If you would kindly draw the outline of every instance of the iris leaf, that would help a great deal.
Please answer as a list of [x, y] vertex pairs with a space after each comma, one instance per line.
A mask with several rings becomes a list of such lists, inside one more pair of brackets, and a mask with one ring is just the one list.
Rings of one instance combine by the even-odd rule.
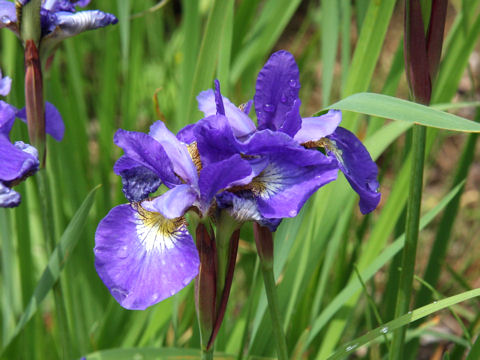
[[35, 313], [40, 305], [57, 281], [63, 268], [68, 260], [69, 256], [74, 249], [79, 239], [88, 217], [89, 212], [94, 202], [94, 196], [99, 186], [97, 186], [91, 191], [75, 214], [62, 236], [57, 246], [49, 259], [48, 264], [36, 286], [35, 290], [13, 333], [7, 338], [3, 345], [2, 353], [12, 341], [22, 330]]
[[350, 96], [328, 107], [328, 109], [337, 109], [376, 116], [396, 120], [442, 129], [464, 132], [480, 132], [480, 124], [452, 114], [440, 111], [436, 109], [401, 99], [385, 95], [372, 93], [359, 93]]

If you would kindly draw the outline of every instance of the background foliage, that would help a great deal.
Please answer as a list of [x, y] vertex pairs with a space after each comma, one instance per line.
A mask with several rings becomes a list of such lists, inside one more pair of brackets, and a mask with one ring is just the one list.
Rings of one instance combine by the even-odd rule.
[[[198, 358], [199, 336], [195, 315], [192, 284], [173, 297], [145, 311], [126, 311], [115, 302], [96, 274], [93, 264], [94, 232], [99, 221], [115, 205], [125, 202], [119, 178], [113, 174], [112, 165], [122, 152], [111, 143], [117, 127], [144, 132], [159, 116], [174, 131], [201, 118], [194, 98], [199, 91], [212, 87], [214, 78], [220, 79], [223, 94], [239, 105], [253, 98], [256, 75], [272, 51], [282, 48], [294, 53], [300, 68], [304, 117], [348, 96], [365, 90], [408, 99], [403, 63], [402, 34], [403, 5], [393, 0], [319, 0], [161, 1], [108, 0], [92, 2], [91, 7], [117, 14], [119, 24], [65, 41], [57, 51], [45, 76], [46, 98], [62, 112], [67, 133], [61, 144], [49, 139], [47, 164], [54, 198], [55, 236], [61, 244], [50, 258], [44, 245], [39, 196], [34, 178], [19, 186], [23, 199], [21, 207], [0, 211], [0, 309], [2, 356], [6, 359], [53, 359], [58, 358], [121, 359]], [[378, 210], [365, 218], [359, 214], [356, 197], [343, 178], [318, 192], [295, 219], [284, 221], [275, 236], [275, 270], [278, 280], [278, 291], [291, 358], [325, 359], [340, 350], [339, 357], [380, 359], [388, 350], [386, 339], [393, 328], [421, 319], [410, 327], [407, 338], [422, 339], [418, 357], [448, 352], [450, 359], [459, 359], [473, 347], [471, 359], [480, 351], [478, 293], [466, 291], [479, 287], [480, 221], [478, 152], [474, 153], [477, 134], [461, 134], [429, 128], [427, 142], [427, 163], [420, 247], [416, 262], [417, 281], [413, 309], [427, 304], [426, 309], [387, 325], [393, 318], [400, 261], [396, 255], [402, 249], [406, 196], [410, 177], [409, 123], [376, 118], [377, 112], [345, 112], [342, 125], [356, 132], [365, 142], [380, 168], [382, 201]], [[243, 227], [230, 304], [215, 347], [229, 359], [274, 357], [274, 343], [250, 227]], [[476, 47], [480, 33], [480, 0], [457, 0], [449, 4], [444, 52], [431, 103], [445, 109], [456, 107], [459, 115], [477, 119], [476, 104], [480, 67]], [[23, 54], [20, 44], [10, 32], [0, 32], [0, 66], [14, 81], [8, 102], [23, 107]], [[51, 293], [61, 283], [69, 333], [60, 333]], [[13, 137], [27, 137], [25, 125], [16, 123]], [[378, 106], [378, 98], [363, 100], [366, 107]], [[60, 343], [65, 336], [71, 345], [66, 354]], [[451, 301], [428, 304], [452, 295], [460, 295]], [[377, 327], [370, 339], [356, 338]], [[409, 345], [409, 356], [416, 359], [415, 346]], [[87, 196], [100, 183], [99, 189]]]

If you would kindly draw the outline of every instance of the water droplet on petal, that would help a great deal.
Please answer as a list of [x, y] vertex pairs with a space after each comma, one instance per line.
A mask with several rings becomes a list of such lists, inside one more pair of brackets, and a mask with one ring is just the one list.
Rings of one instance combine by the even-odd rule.
[[275, 105], [271, 104], [265, 104], [263, 108], [265, 109], [263, 110], [269, 113], [271, 113], [275, 111]]
[[7, 24], [11, 22], [11, 19], [7, 16], [5, 15], [0, 18], [0, 22], [5, 23], [3, 24]]
[[381, 329], [381, 333], [385, 334], [388, 333], [389, 330], [388, 327], [385, 327]]
[[158, 298], [158, 294], [154, 293], [156, 294], [153, 294], [151, 297], [151, 299], [154, 303]]
[[289, 210], [289, 214], [291, 217], [295, 217], [297, 215], [297, 211], [295, 210], [291, 210], [290, 212]]
[[292, 88], [296, 88], [297, 86], [297, 81], [293, 79], [289, 80], [289, 86]]
[[283, 103], [286, 103], [287, 101], [287, 97], [283, 94], [282, 93], [280, 101]]
[[169, 291], [170, 295], [171, 296], [172, 296], [176, 294], [176, 291], [172, 289]]

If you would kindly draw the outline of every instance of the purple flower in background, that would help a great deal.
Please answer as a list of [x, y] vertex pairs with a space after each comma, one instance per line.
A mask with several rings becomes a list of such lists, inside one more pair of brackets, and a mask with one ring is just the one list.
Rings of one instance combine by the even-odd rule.
[[[198, 274], [199, 260], [197, 250], [192, 238], [187, 229], [184, 214], [191, 209], [201, 216], [207, 216], [215, 196], [221, 189], [248, 184], [252, 178], [252, 171], [248, 162], [239, 155], [212, 164], [203, 164], [194, 143], [187, 145], [176, 138], [160, 120], [152, 125], [148, 134], [118, 130], [113, 141], [126, 152], [116, 163], [114, 169], [122, 178], [124, 194], [132, 203], [114, 207], [99, 224], [95, 237], [95, 264], [97, 272], [116, 300], [126, 309], [144, 309], [174, 294], [183, 288]], [[163, 183], [170, 189], [161, 195], [152, 198], [148, 197]]]
[[[48, 52], [62, 40], [88, 30], [91, 30], [117, 23], [117, 19], [114, 15], [97, 10], [89, 10], [76, 12], [75, 7], [83, 7], [89, 4], [90, 0], [71, 1], [65, 0], [43, 0], [40, 14], [41, 26], [41, 37], [40, 48], [43, 55]], [[19, 37], [19, 28], [17, 16], [14, 3], [6, 0], [0, 0], [0, 28], [7, 27]], [[26, 4], [31, 0], [25, 0], [21, 1], [22, 6]]]
[[[278, 51], [272, 55], [258, 75], [254, 100], [258, 123], [257, 130], [253, 123], [242, 109], [237, 108], [227, 99], [221, 96], [218, 85], [215, 91], [209, 90], [201, 93], [197, 98], [199, 102], [199, 109], [204, 112], [206, 117], [223, 110], [220, 101], [224, 103], [223, 107], [229, 123], [237, 139], [241, 139], [256, 131], [261, 131], [269, 130], [278, 133], [282, 133], [293, 139], [297, 143], [308, 149], [323, 148], [329, 158], [337, 160], [339, 169], [343, 172], [352, 187], [360, 196], [359, 206], [363, 214], [369, 213], [377, 207], [381, 195], [378, 191], [379, 184], [377, 180], [378, 169], [366, 149], [358, 138], [347, 130], [338, 126], [341, 121], [341, 112], [337, 110], [330, 110], [327, 114], [317, 117], [301, 118], [299, 111], [301, 102], [298, 96], [300, 85], [298, 68], [293, 55], [286, 51]], [[194, 129], [182, 132], [182, 136], [188, 136]], [[250, 103], [245, 107], [249, 109]]]
[[[9, 139], [9, 135], [15, 119], [17, 110], [12, 106], [5, 102], [0, 100], [0, 207], [14, 207], [19, 205], [21, 200], [21, 195], [11, 188], [37, 171], [39, 165], [38, 154], [35, 148], [18, 140], [13, 145]], [[5, 96], [10, 92], [11, 79], [7, 77], [3, 77], [0, 71], [0, 95]]]
[[[18, 141], [12, 144], [10, 140], [10, 133], [16, 117], [26, 122], [25, 115], [25, 108], [19, 111], [13, 106], [5, 102], [0, 100], [0, 207], [14, 207], [19, 205], [21, 198], [19, 194], [11, 188], [25, 179], [25, 178], [34, 174], [38, 169], [39, 165], [38, 152], [34, 147], [21, 141]], [[55, 140], [59, 141], [63, 138], [64, 130], [64, 125], [61, 117], [57, 109], [52, 104], [46, 103], [46, 132], [50, 134]], [[3, 77], [0, 70], [0, 96], [6, 96], [10, 92], [11, 80], [9, 77]]]

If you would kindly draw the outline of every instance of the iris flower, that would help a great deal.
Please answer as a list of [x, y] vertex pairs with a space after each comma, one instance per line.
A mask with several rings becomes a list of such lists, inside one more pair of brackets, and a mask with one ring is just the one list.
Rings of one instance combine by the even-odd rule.
[[[89, 10], [76, 12], [74, 8], [87, 6], [91, 0], [67, 1], [69, 0], [43, 0], [40, 14], [41, 18], [41, 39], [39, 47], [43, 55], [48, 52], [64, 39], [78, 34], [85, 31], [95, 29], [117, 23], [117, 19], [114, 15], [97, 10]], [[0, 0], [0, 28], [7, 27], [20, 37], [20, 33], [15, 5], [14, 3], [6, 0]], [[24, 5], [31, 0], [23, 0], [19, 2]]]
[[[256, 85], [256, 92], [254, 98], [254, 106], [258, 121], [257, 129], [244, 110], [250, 108], [250, 102], [244, 107], [238, 108], [226, 98], [221, 96], [218, 83], [215, 90], [208, 90], [198, 95], [199, 108], [207, 117], [218, 112], [223, 107], [218, 105], [222, 101], [226, 117], [236, 139], [240, 141], [263, 131], [269, 131], [289, 137], [292, 141], [306, 149], [323, 149], [327, 158], [336, 160], [338, 168], [342, 171], [352, 187], [360, 196], [359, 208], [363, 214], [369, 213], [375, 209], [380, 201], [379, 184], [377, 180], [378, 170], [366, 149], [358, 138], [351, 132], [338, 126], [341, 121], [341, 112], [337, 110], [331, 110], [323, 116], [302, 118], [299, 112], [301, 101], [298, 96], [300, 87], [298, 67], [293, 56], [288, 51], [278, 51], [272, 55], [258, 75]], [[193, 127], [184, 131], [184, 137], [194, 133]]]
[[[181, 141], [165, 127], [164, 123], [158, 121], [152, 125], [148, 134], [118, 130], [113, 141], [126, 153], [115, 163], [114, 171], [122, 177], [124, 195], [132, 203], [117, 206], [111, 210], [98, 226], [95, 238], [95, 264], [97, 272], [115, 299], [126, 309], [144, 309], [178, 292], [190, 282], [198, 273], [199, 259], [196, 247], [186, 225], [185, 214], [188, 210], [193, 210], [202, 217], [208, 216], [215, 196], [221, 189], [237, 186], [243, 186], [252, 180], [252, 170], [248, 162], [237, 154], [222, 161], [203, 165], [195, 143], [188, 145]], [[149, 197], [162, 183], [170, 189], [160, 196]]]

